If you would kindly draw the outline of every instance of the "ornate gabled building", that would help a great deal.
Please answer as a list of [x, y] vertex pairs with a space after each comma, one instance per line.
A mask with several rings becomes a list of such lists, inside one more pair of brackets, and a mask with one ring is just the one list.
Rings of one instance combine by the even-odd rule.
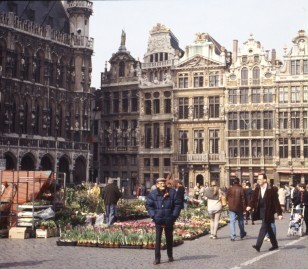
[[252, 36], [244, 43], [241, 50], [238, 49], [238, 43], [235, 39], [233, 50], [233, 61], [226, 79], [226, 102], [225, 107], [227, 119], [226, 126], [226, 141], [227, 157], [226, 172], [227, 176], [226, 183], [228, 186], [236, 175], [241, 179], [250, 181], [252, 183], [256, 181], [259, 172], [266, 172], [270, 179], [274, 178], [276, 154], [275, 145], [275, 138], [276, 130], [275, 119], [276, 115], [275, 90], [276, 60], [276, 55], [273, 49], [270, 60], [269, 51], [262, 50], [260, 42], [256, 41]]
[[89, 20], [92, 13], [92, 1], [1, 1], [0, 6], [0, 139], [0, 158], [6, 159], [6, 169], [23, 170], [51, 170], [57, 173], [66, 173], [67, 181], [76, 183], [87, 180], [90, 160], [89, 136], [90, 126], [90, 102], [93, 95], [90, 90], [92, 68], [91, 63], [91, 58], [93, 51], [93, 39], [89, 37]]
[[276, 126], [276, 149], [277, 154], [275, 160], [277, 167], [277, 180], [284, 182], [292, 182], [296, 183], [303, 182], [308, 182], [308, 92], [308, 39], [307, 32], [300, 30], [297, 35], [292, 41], [293, 43], [292, 47], [289, 51], [285, 50], [283, 66], [278, 71], [275, 82], [276, 84], [276, 113], [277, 117]]
[[229, 66], [230, 58], [230, 53], [207, 33], [198, 33], [193, 44], [186, 47], [185, 54], [175, 67], [174, 72], [173, 103], [173, 139], [174, 155], [173, 168], [175, 173], [180, 179], [184, 181], [185, 185], [191, 188], [197, 183], [201, 185], [208, 184], [210, 180], [216, 180], [219, 185], [224, 186], [225, 170], [225, 112], [224, 108], [225, 100], [224, 96], [225, 74]]
[[169, 28], [162, 24], [158, 24], [151, 29], [147, 50], [142, 65], [142, 72], [140, 80], [140, 112], [139, 123], [140, 133], [139, 156], [139, 177], [140, 181], [145, 183], [146, 188], [149, 189], [155, 182], [158, 177], [166, 177], [172, 172], [172, 163], [174, 150], [173, 137], [174, 130], [173, 123], [173, 111], [172, 107], [173, 93], [173, 69], [179, 60], [183, 53], [179, 46], [178, 40]]
[[97, 164], [98, 177], [107, 183], [107, 177], [118, 178], [129, 180], [128, 185], [130, 191], [137, 184], [138, 176], [138, 157], [139, 135], [139, 125], [138, 121], [139, 115], [139, 78], [141, 74], [140, 62], [134, 59], [126, 49], [126, 34], [122, 30], [121, 44], [117, 52], [113, 54], [109, 61], [111, 70], [107, 71], [107, 66], [101, 76], [100, 102], [101, 108], [101, 126], [100, 139], [97, 140], [98, 144], [94, 143], [94, 148], [98, 149], [94, 154], [93, 158], [98, 161]]

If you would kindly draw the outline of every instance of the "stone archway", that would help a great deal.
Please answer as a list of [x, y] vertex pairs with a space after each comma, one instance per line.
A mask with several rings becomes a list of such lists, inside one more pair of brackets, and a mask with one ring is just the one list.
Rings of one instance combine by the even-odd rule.
[[201, 187], [201, 185], [204, 186], [204, 179], [203, 175], [199, 174], [196, 176], [196, 183], [199, 183], [200, 185]]
[[66, 175], [66, 181], [67, 183], [70, 182], [70, 163], [68, 157], [64, 156], [62, 156], [59, 160], [58, 164], [59, 168], [58, 172], [61, 173], [65, 173]]
[[4, 157], [6, 161], [6, 170], [17, 170], [17, 160], [15, 156], [10, 152], [6, 152], [4, 155]]
[[33, 156], [31, 155], [33, 154], [27, 154], [23, 156], [21, 160], [21, 166], [20, 170], [23, 171], [34, 171], [35, 169], [35, 160]]
[[73, 180], [75, 184], [81, 184], [82, 181], [86, 181], [86, 161], [83, 156], [79, 156], [76, 160], [75, 163], [74, 176]]
[[45, 171], [54, 171], [54, 162], [51, 156], [49, 155], [44, 155], [41, 160], [40, 166], [40, 170]]

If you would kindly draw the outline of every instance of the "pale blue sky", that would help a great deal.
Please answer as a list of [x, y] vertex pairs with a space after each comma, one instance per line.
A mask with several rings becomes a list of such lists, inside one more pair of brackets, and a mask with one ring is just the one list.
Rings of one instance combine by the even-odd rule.
[[93, 1], [93, 14], [90, 20], [90, 36], [94, 38], [94, 48], [92, 82], [92, 87], [100, 88], [100, 73], [104, 71], [105, 63], [112, 57], [112, 53], [116, 53], [120, 45], [121, 33], [123, 28], [126, 33], [126, 47], [133, 57], [142, 61], [147, 48], [149, 32], [158, 22], [170, 28], [179, 41], [180, 47], [183, 49], [194, 41], [195, 33], [202, 32], [207, 32], [223, 46], [232, 51], [232, 44], [234, 39], [238, 39], [240, 49], [251, 33], [255, 39], [261, 42], [261, 46], [266, 50], [276, 49], [278, 57], [282, 58], [282, 49], [286, 46], [290, 49], [293, 39], [296, 35], [298, 30], [303, 29], [308, 33], [308, 0], [302, 0], [176, 0], [134, 0], [128, 1], [116, 0], [102, 1]]

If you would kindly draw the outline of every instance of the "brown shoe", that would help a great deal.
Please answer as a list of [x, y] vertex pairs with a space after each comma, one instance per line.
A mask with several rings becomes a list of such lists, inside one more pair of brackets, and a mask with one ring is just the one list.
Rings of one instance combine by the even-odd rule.
[[160, 264], [160, 259], [155, 259], [153, 263], [155, 265]]

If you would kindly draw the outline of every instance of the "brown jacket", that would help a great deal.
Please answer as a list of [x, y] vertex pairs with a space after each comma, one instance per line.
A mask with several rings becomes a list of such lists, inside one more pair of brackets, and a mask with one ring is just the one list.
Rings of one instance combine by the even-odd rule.
[[[278, 198], [277, 189], [274, 188], [269, 185], [268, 185], [264, 195], [265, 211], [264, 218], [264, 222], [269, 223], [275, 222], [274, 221], [274, 216], [276, 212], [278, 215], [282, 215], [282, 211]], [[261, 190], [259, 186], [254, 191], [252, 197], [252, 198], [249, 204], [253, 211], [253, 220], [259, 220], [260, 218], [260, 213], [258, 209], [259, 202], [259, 198], [261, 194]]]
[[246, 202], [246, 197], [244, 191], [244, 190], [241, 185], [237, 184], [235, 184], [227, 190], [227, 196], [226, 196], [230, 212], [231, 211], [236, 211], [243, 212], [246, 210], [247, 200]]

